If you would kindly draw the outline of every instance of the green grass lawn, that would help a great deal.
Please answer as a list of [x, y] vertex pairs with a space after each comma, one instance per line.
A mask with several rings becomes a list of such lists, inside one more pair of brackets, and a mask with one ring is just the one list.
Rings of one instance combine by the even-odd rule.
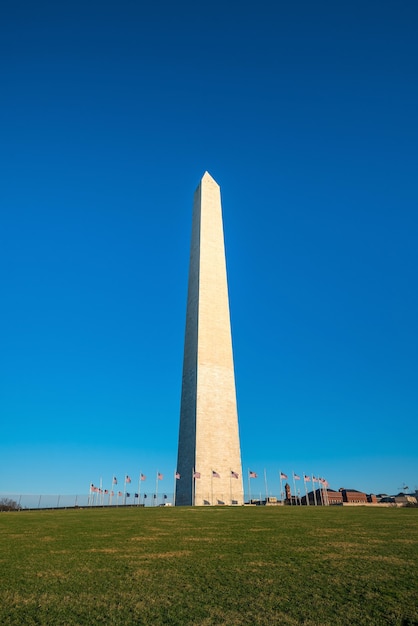
[[88, 625], [103, 624], [126, 625], [273, 625], [278, 624], [333, 625], [418, 625], [418, 509], [388, 509], [327, 507], [153, 508], [121, 508], [0, 513], [0, 625]]

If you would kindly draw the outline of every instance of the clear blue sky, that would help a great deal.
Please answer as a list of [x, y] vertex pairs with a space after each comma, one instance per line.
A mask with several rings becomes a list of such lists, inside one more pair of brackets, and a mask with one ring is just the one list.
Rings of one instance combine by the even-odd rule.
[[[3, 7], [0, 28], [1, 89], [0, 238], [1, 288], [0, 327], [0, 493], [84, 493], [91, 481], [109, 487], [111, 476], [165, 473], [161, 490], [171, 491], [176, 459], [192, 201], [193, 192], [206, 169], [219, 183], [222, 191], [243, 465], [262, 476], [265, 467], [271, 492], [277, 491], [278, 471], [323, 474], [333, 488], [352, 487], [370, 492], [398, 492], [403, 485], [418, 486], [418, 299], [417, 280], [418, 258], [418, 6], [416, 2], [207, 2], [62, 2], [10, 2]], [[264, 491], [263, 479], [251, 486]]]

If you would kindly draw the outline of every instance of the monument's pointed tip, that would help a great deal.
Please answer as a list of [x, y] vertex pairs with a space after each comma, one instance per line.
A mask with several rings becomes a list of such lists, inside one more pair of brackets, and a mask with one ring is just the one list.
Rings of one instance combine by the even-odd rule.
[[205, 181], [209, 181], [209, 180], [214, 182], [217, 184], [218, 184], [208, 171], [205, 171], [202, 177], [202, 182]]

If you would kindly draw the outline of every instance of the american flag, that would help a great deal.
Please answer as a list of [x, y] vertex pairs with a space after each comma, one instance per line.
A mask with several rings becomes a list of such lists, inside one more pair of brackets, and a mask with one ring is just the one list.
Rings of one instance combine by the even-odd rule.
[[199, 472], [194, 472], [193, 474], [193, 478], [198, 479], [202, 478], [201, 477], [201, 473]]
[[113, 484], [117, 484], [117, 482], [118, 482], [116, 477], [113, 477], [112, 485]]
[[212, 477], [216, 478], [220, 478], [220, 476], [217, 472], [213, 470], [212, 473]]
[[111, 495], [113, 498], [114, 494], [114, 492], [113, 489], [110, 493], [110, 497]]
[[249, 478], [257, 478], [257, 473], [252, 471], [249, 471]]
[[280, 478], [282, 479], [286, 479], [284, 480], [288, 479], [288, 477], [285, 473], [281, 472], [280, 474]]
[[131, 478], [127, 475], [125, 479], [125, 483], [131, 483]]
[[140, 475], [140, 479], [141, 481], [145, 481], [146, 480], [146, 476], [145, 475], [141, 473]]
[[231, 470], [231, 477], [238, 479], [239, 477], [238, 473], [235, 472]]
[[300, 480], [300, 476], [294, 473], [293, 474], [293, 478], [296, 480]]
[[130, 497], [130, 493], [128, 491], [126, 494], [127, 499], [128, 498]]
[[158, 480], [163, 480], [163, 474], [159, 473], [157, 474]]
[[312, 482], [318, 482], [318, 478], [317, 478], [314, 476], [312, 476]]
[[311, 480], [310, 476], [304, 475], [304, 481], [306, 482], [310, 482]]
[[182, 477], [180, 477], [180, 474], [181, 473], [177, 472], [175, 474], [175, 479], [179, 479], [178, 480]]
[[117, 497], [119, 497], [123, 496], [123, 492], [119, 491], [117, 495], [119, 496]]
[[104, 491], [104, 494], [108, 494], [109, 492], [106, 488]]

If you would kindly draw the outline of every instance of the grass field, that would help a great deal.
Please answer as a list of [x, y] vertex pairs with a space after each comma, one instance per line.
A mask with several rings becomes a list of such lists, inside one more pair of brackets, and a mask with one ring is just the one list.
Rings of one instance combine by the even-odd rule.
[[112, 509], [10, 512], [0, 514], [0, 624], [26, 625], [203, 625], [372, 625], [387, 624], [409, 626], [418, 623], [418, 509], [389, 509], [326, 507], [162, 508], [127, 508]]

